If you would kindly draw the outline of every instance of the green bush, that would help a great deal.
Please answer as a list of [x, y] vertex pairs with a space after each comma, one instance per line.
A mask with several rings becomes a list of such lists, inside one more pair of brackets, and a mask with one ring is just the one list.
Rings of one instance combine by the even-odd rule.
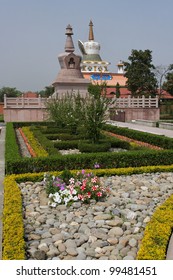
[[59, 150], [75, 149], [79, 148], [78, 147], [78, 142], [80, 141], [76, 140], [73, 140], [69, 141], [60, 141], [54, 142], [54, 147], [58, 149]]
[[78, 149], [81, 151], [79, 152], [90, 153], [107, 152], [111, 147], [111, 143], [109, 142], [101, 142], [97, 144], [95, 143], [91, 143], [84, 141], [79, 141], [78, 145]]
[[21, 158], [20, 153], [19, 147], [17, 143], [15, 131], [13, 125], [13, 123], [7, 123], [6, 126], [6, 130], [5, 147], [5, 162], [7, 162], [11, 160], [16, 160]]
[[31, 127], [31, 129], [35, 137], [36, 138], [37, 138], [42, 147], [47, 151], [49, 155], [56, 155], [56, 154], [58, 155], [59, 154], [57, 149], [54, 147], [54, 143], [53, 143], [47, 139], [47, 137], [43, 134], [41, 130], [35, 127]]
[[73, 169], [78, 169], [93, 168], [95, 162], [99, 163], [101, 168], [111, 168], [134, 167], [154, 165], [169, 165], [173, 163], [173, 150], [157, 151], [152, 150], [144, 151], [140, 151], [134, 151], [114, 153], [109, 152], [101, 153], [94, 153], [78, 154], [58, 156], [55, 157], [51, 156], [47, 158], [24, 158], [20, 160], [11, 160], [7, 162], [7, 170], [6, 170], [8, 174], [20, 174], [30, 172], [44, 172], [56, 170]]
[[66, 133], [56, 133], [54, 134], [47, 134], [46, 137], [50, 140], [54, 140], [58, 139], [64, 141], [69, 140], [67, 141], [76, 140], [83, 139], [84, 137], [83, 135], [79, 135], [78, 133], [78, 135], [74, 134], [74, 135]]
[[173, 149], [173, 139], [162, 135], [155, 135], [150, 133], [142, 132], [126, 128], [122, 128], [110, 125], [104, 125], [103, 129], [111, 132], [117, 134], [121, 135], [137, 140], [144, 142], [161, 147], [165, 149]]

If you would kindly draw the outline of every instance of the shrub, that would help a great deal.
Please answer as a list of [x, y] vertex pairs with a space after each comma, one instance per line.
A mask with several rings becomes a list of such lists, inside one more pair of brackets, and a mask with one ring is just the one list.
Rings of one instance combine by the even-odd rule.
[[22, 127], [22, 130], [27, 138], [28, 141], [35, 153], [37, 157], [47, 157], [48, 155], [48, 154], [41, 145], [38, 141], [34, 136], [33, 132], [31, 131], [29, 127]]
[[7, 174], [18, 174], [30, 172], [43, 172], [52, 171], [56, 169], [58, 170], [71, 169], [86, 169], [94, 167], [95, 162], [99, 163], [101, 168], [111, 168], [134, 167], [156, 165], [169, 165], [173, 163], [173, 150], [157, 151], [152, 150], [148, 151], [143, 151], [134, 151], [114, 153], [109, 152], [107, 153], [93, 153], [66, 155], [53, 157], [53, 156], [42, 158], [24, 158], [20, 160], [11, 160], [7, 162]]
[[107, 142], [102, 142], [95, 144], [97, 143], [91, 143], [83, 141], [79, 141], [78, 146], [78, 150], [79, 148], [80, 152], [89, 153], [106, 152], [111, 148], [111, 143]]
[[38, 139], [38, 140], [41, 145], [49, 155], [54, 155], [59, 154], [57, 150], [54, 146], [54, 143], [53, 143], [47, 139], [47, 137], [41, 132], [43, 131], [39, 131], [41, 130], [36, 128], [36, 127], [31, 127], [31, 129], [36, 139]]
[[20, 260], [25, 259], [25, 249], [24, 234], [24, 230], [22, 214], [22, 200], [20, 191], [18, 186], [14, 179], [15, 178], [11, 176], [6, 178], [4, 182], [4, 198], [3, 221], [3, 250], [2, 254], [3, 260]]
[[6, 165], [8, 161], [12, 160], [16, 160], [21, 158], [18, 144], [17, 143], [15, 131], [13, 125], [13, 123], [7, 123], [6, 126], [6, 130], [5, 147], [5, 159]]
[[157, 208], [150, 221], [147, 225], [145, 230], [144, 235], [142, 242], [142, 243], [138, 252], [137, 259], [142, 260], [164, 260], [166, 257], [166, 253], [169, 240], [170, 237], [172, 232], [173, 224], [173, 195], [165, 201], [162, 205]]
[[162, 135], [155, 135], [150, 133], [142, 132], [126, 128], [122, 128], [106, 124], [103, 128], [104, 129], [111, 132], [125, 136], [136, 140], [143, 141], [144, 141], [144, 138], [146, 143], [147, 143], [161, 147], [165, 149], [173, 149], [173, 139]]

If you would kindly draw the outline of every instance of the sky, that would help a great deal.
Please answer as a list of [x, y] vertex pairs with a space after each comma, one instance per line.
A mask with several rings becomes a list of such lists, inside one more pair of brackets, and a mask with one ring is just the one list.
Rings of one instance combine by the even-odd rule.
[[153, 64], [156, 66], [162, 65], [166, 66], [173, 63], [173, 1], [171, 0], [68, 0], [0, 0], [0, 88], [5, 87], [14, 87], [21, 91], [39, 91], [52, 84], [60, 70], [58, 59], [58, 55], [64, 51], [66, 37], [65, 32], [66, 27], [69, 23], [73, 28], [73, 39], [76, 54], [81, 54], [77, 43], [79, 39], [83, 42], [88, 41], [89, 27], [89, 21], [92, 20], [94, 25], [94, 39], [101, 44], [100, 55], [102, 59], [111, 63], [109, 67], [109, 72], [117, 72], [117, 63], [121, 60], [126, 62], [131, 54], [132, 49], [140, 50], [144, 50], [148, 49], [152, 51]]

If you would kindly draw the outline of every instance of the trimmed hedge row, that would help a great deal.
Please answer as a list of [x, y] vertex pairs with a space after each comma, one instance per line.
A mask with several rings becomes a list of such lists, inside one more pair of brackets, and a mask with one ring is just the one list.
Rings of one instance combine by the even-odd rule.
[[40, 143], [38, 139], [39, 138], [36, 138], [34, 134], [30, 129], [30, 127], [28, 127], [24, 126], [23, 128], [22, 126], [22, 130], [25, 135], [26, 136], [28, 141], [32, 148], [35, 153], [36, 156], [39, 157], [47, 157], [48, 155], [47, 151], [46, 151]]
[[25, 250], [24, 231], [23, 218], [22, 203], [22, 199], [20, 190], [16, 182], [15, 181], [15, 177], [13, 176], [7, 176], [4, 181], [4, 196], [3, 219], [3, 241], [2, 248], [3, 252], [2, 254], [3, 260], [18, 260], [25, 259]]
[[150, 144], [155, 145], [161, 147], [165, 149], [173, 149], [173, 139], [162, 135], [157, 135], [145, 132], [142, 132], [126, 128], [123, 128], [105, 124], [103, 128], [105, 130], [121, 135], [137, 140], [149, 143]]
[[47, 151], [49, 155], [54, 155], [59, 154], [58, 150], [54, 147], [54, 143], [47, 139], [47, 137], [43, 134], [41, 130], [36, 127], [32, 127], [29, 129], [31, 129], [33, 133], [35, 138], [38, 139], [39, 142], [43, 148]]
[[100, 165], [101, 168], [109, 168], [134, 167], [156, 165], [169, 165], [173, 163], [173, 150], [155, 151], [153, 150], [147, 151], [134, 151], [114, 153], [96, 153], [88, 154], [90, 153], [82, 154], [78, 154], [60, 156], [43, 158], [24, 158], [20, 160], [11, 160], [7, 161], [6, 168], [6, 174], [17, 174], [31, 172], [43, 172], [56, 170], [73, 169], [78, 169], [93, 168], [96, 162]]
[[15, 129], [14, 131], [13, 123], [10, 123], [10, 122], [6, 124], [6, 128], [5, 151], [5, 155], [6, 161], [15, 160], [17, 160], [21, 158], [18, 144], [16, 138]]
[[142, 240], [142, 243], [138, 252], [137, 257], [138, 260], [165, 260], [167, 252], [167, 249], [173, 226], [173, 195], [171, 195], [162, 205], [157, 208], [152, 217], [150, 221], [147, 225], [145, 229], [144, 236]]

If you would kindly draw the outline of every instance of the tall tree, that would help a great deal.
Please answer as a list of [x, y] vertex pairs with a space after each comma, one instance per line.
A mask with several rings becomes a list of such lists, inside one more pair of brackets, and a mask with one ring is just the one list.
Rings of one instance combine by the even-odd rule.
[[3, 102], [4, 100], [4, 95], [6, 94], [7, 97], [16, 97], [21, 95], [23, 93], [21, 92], [15, 88], [8, 87], [4, 87], [0, 89], [0, 102]]
[[132, 50], [131, 54], [128, 58], [129, 62], [124, 62], [125, 77], [127, 78], [127, 82], [126, 84], [128, 88], [131, 92], [133, 97], [134, 96], [143, 95], [149, 96], [147, 95], [155, 95], [157, 91], [157, 80], [153, 71], [155, 67], [152, 63], [152, 58], [151, 51], [147, 49], [148, 50], [141, 51], [143, 50]]
[[172, 96], [173, 94], [173, 72], [169, 72], [168, 74], [167, 72], [166, 78], [165, 76], [166, 80], [163, 84], [163, 89], [170, 93]]

